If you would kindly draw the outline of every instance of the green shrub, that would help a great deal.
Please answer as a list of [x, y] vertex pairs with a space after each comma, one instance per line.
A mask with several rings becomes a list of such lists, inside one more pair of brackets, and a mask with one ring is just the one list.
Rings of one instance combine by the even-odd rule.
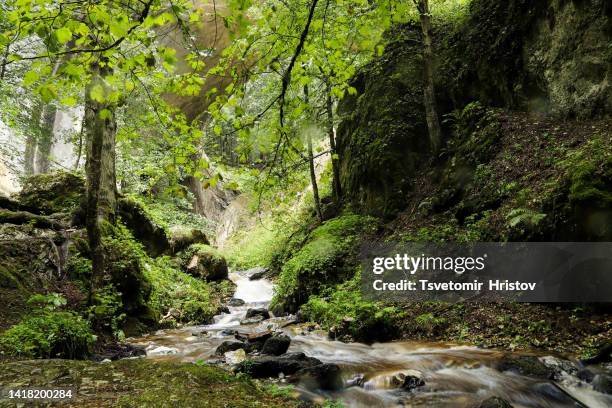
[[326, 290], [321, 296], [311, 296], [308, 302], [302, 306], [301, 311], [308, 320], [319, 322], [327, 329], [333, 329], [335, 336], [349, 335], [355, 340], [368, 342], [388, 340], [397, 334], [397, 323], [405, 314], [395, 307], [385, 306], [378, 302], [369, 302], [362, 298], [360, 288], [360, 273], [358, 272], [353, 279], [337, 286]]
[[82, 358], [88, 355], [91, 346], [95, 340], [88, 322], [75, 313], [56, 310], [67, 303], [64, 298], [56, 294], [49, 295], [35, 295], [31, 297], [29, 302], [33, 307], [32, 315], [26, 316], [23, 320], [6, 331], [0, 338], [0, 349], [3, 353], [14, 356], [33, 358]]

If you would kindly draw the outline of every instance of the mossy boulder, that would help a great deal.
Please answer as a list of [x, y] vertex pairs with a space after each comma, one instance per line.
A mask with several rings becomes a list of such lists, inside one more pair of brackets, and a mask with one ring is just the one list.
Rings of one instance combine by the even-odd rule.
[[325, 287], [339, 283], [352, 277], [356, 269], [355, 263], [357, 248], [363, 234], [371, 232], [376, 224], [373, 218], [350, 214], [346, 214], [340, 217], [327, 221], [312, 231], [308, 236], [304, 245], [292, 254], [281, 270], [272, 309], [275, 314], [297, 312], [300, 306], [308, 301], [309, 296], [320, 293]]
[[122, 198], [118, 200], [118, 212], [123, 223], [131, 230], [133, 235], [138, 241], [142, 243], [145, 249], [150, 256], [158, 256], [170, 252], [171, 245], [167, 231], [163, 226], [156, 222], [146, 209], [145, 205], [134, 199], [130, 198]]
[[131, 322], [130, 327], [139, 327], [132, 319], [135, 319], [144, 326], [149, 326], [157, 323], [156, 316], [149, 303], [152, 287], [144, 271], [144, 263], [147, 257], [140, 244], [134, 240], [127, 229], [119, 224], [111, 233], [104, 237], [103, 242], [107, 274], [104, 278], [121, 294], [121, 298], [123, 310], [127, 316], [126, 323]]
[[171, 252], [175, 254], [182, 251], [186, 249], [190, 246], [194, 244], [200, 244], [209, 245], [210, 243], [206, 235], [203, 231], [198, 229], [176, 228], [172, 228], [170, 231], [170, 242]]
[[82, 175], [74, 172], [61, 171], [57, 171], [52, 173], [35, 175], [26, 178], [23, 183], [22, 190], [15, 196], [20, 204], [33, 212], [46, 214], [59, 213], [70, 213], [79, 207], [82, 198], [85, 192], [85, 181]]
[[179, 257], [183, 270], [191, 275], [210, 282], [223, 280], [228, 278], [228, 267], [225, 259], [218, 250], [208, 245], [202, 244], [193, 244], [180, 254]]

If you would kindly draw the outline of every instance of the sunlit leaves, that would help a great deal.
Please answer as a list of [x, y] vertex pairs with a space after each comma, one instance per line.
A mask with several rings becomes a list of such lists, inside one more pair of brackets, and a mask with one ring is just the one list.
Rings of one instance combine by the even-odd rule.
[[66, 27], [61, 27], [55, 31], [55, 35], [58, 42], [61, 43], [65, 43], [71, 40], [72, 38], [72, 33], [70, 29]]

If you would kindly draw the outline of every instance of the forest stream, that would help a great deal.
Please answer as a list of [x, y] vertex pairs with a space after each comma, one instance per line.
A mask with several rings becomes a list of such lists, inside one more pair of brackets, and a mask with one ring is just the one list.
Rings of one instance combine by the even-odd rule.
[[[215, 355], [215, 350], [223, 341], [233, 339], [236, 333], [255, 333], [269, 330], [282, 331], [292, 339], [288, 352], [301, 352], [325, 362], [340, 365], [345, 386], [341, 391], [332, 392], [307, 390], [298, 385], [295, 389], [302, 399], [321, 401], [326, 398], [340, 399], [347, 407], [446, 407], [471, 406], [491, 396], [497, 396], [509, 401], [516, 407], [586, 407], [595, 408], [612, 406], [612, 396], [594, 392], [590, 386], [575, 375], [575, 364], [550, 356], [538, 356], [550, 366], [554, 366], [562, 373], [560, 381], [536, 380], [507, 371], [501, 372], [494, 368], [504, 352], [448, 343], [404, 342], [377, 343], [370, 345], [329, 340], [326, 332], [294, 324], [290, 318], [272, 318], [257, 324], [240, 324], [249, 308], [266, 307], [272, 298], [274, 286], [269, 280], [250, 280], [240, 272], [232, 272], [229, 278], [238, 285], [234, 297], [246, 301], [242, 307], [229, 307], [230, 312], [216, 316], [214, 324], [159, 331], [142, 337], [131, 339], [131, 343], [146, 347], [147, 358], [191, 362], [202, 360], [218, 364], [220, 355]], [[408, 374], [417, 370], [426, 384], [411, 391], [402, 391], [392, 385], [394, 377], [401, 373]]]

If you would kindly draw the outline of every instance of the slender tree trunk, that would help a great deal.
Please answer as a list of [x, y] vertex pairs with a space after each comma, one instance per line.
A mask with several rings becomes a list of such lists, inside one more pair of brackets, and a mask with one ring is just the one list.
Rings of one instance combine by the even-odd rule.
[[84, 121], [81, 126], [81, 129], [79, 133], [77, 147], [76, 158], [74, 166], [75, 171], [79, 169], [80, 162], [82, 154], [83, 143], [83, 139], [85, 128], [85, 126]]
[[37, 145], [35, 165], [36, 173], [39, 174], [48, 173], [50, 166], [50, 157], [51, 151], [54, 141], [54, 125], [57, 112], [57, 108], [50, 104], [44, 105], [41, 123], [41, 130]]
[[87, 189], [87, 204], [86, 223], [92, 262], [92, 274], [89, 295], [90, 302], [104, 275], [105, 267], [105, 260], [102, 242], [102, 229], [105, 222], [114, 222], [116, 203], [115, 150], [116, 122], [115, 107], [108, 103], [97, 101], [91, 98], [90, 91], [94, 86], [100, 85], [107, 90], [107, 86], [102, 78], [103, 74], [98, 67], [98, 72], [94, 72], [90, 85], [86, 88], [85, 103], [84, 129], [87, 140], [87, 156], [86, 167]]
[[36, 154], [37, 142], [40, 131], [40, 124], [43, 108], [42, 103], [36, 103], [32, 110], [31, 117], [31, 121], [32, 125], [25, 140], [24, 165], [24, 172], [26, 175], [30, 175], [34, 174], [34, 166]]
[[426, 110], [426, 117], [430, 141], [430, 146], [433, 153], [437, 153], [441, 146], [441, 129], [436, 104], [435, 95], [433, 57], [432, 38], [431, 17], [428, 0], [414, 0], [417, 4], [419, 13], [423, 37], [424, 77], [424, 103]]
[[197, 178], [191, 175], [187, 175], [183, 181], [183, 182], [194, 196], [193, 207], [193, 212], [201, 215], [205, 215], [205, 203], [204, 190], [201, 181]]
[[327, 115], [327, 131], [329, 139], [330, 147], [333, 180], [332, 181], [332, 193], [334, 201], [337, 206], [340, 206], [342, 202], [342, 192], [340, 180], [339, 162], [339, 158], [336, 146], [333, 113], [333, 104], [331, 94], [331, 84], [327, 83], [327, 90], [326, 111]]
[[[312, 139], [312, 133], [309, 129], [307, 131], [306, 137], [307, 139], [308, 158], [309, 164], [310, 176], [316, 213], [318, 218], [320, 222], [323, 222], [323, 218], [318, 187], [316, 176], [315, 167], [313, 148]], [[308, 87], [304, 85], [304, 90], [305, 100], [308, 104], [309, 98]]]

